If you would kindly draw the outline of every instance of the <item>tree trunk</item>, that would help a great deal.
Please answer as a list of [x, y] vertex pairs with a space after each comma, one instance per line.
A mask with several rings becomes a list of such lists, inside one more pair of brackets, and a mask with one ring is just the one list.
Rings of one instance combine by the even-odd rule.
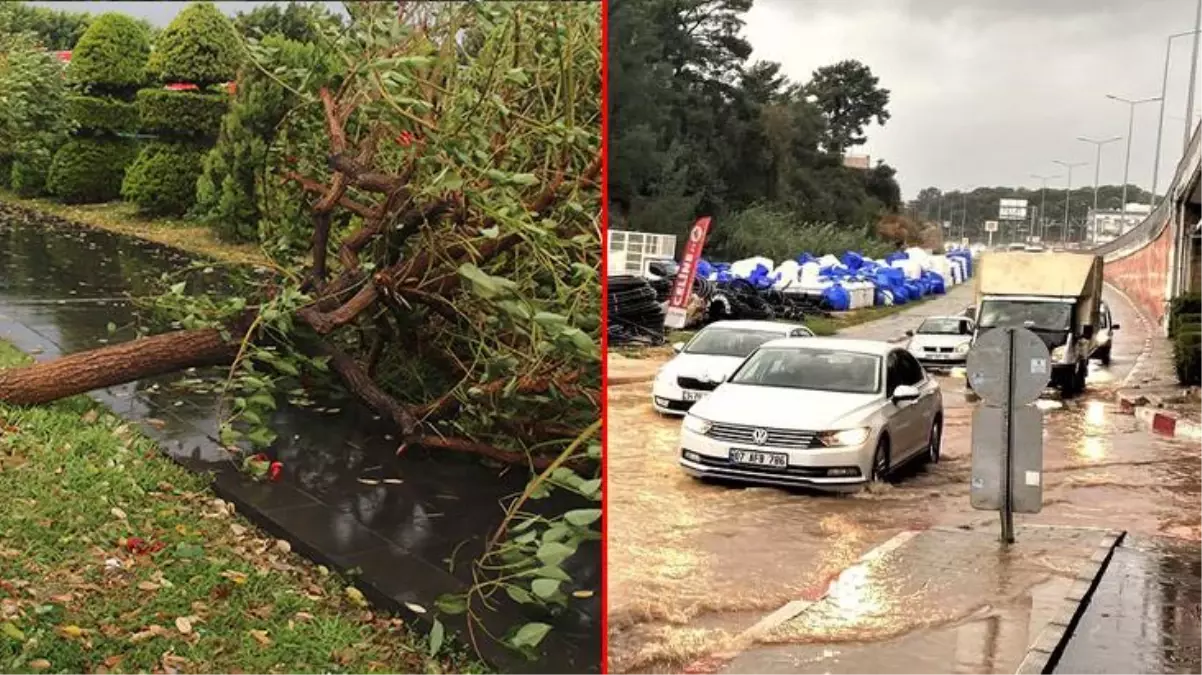
[[30, 405], [42, 404], [78, 394], [189, 368], [229, 364], [236, 358], [239, 345], [225, 341], [217, 329], [202, 329], [168, 333], [69, 355], [50, 361], [23, 367], [0, 370], [0, 401], [13, 404]]

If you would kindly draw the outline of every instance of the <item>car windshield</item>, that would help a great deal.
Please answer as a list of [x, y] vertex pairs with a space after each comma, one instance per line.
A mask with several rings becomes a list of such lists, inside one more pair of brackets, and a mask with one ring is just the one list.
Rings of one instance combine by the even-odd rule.
[[1072, 305], [1067, 303], [1010, 301], [987, 301], [983, 303], [978, 323], [981, 328], [991, 328], [1000, 326], [1023, 327], [1034, 330], [1051, 331], [1065, 331], [1070, 329], [1072, 314]]
[[876, 392], [879, 387], [880, 357], [875, 355], [828, 349], [769, 347], [757, 350], [733, 375], [730, 382], [734, 384], [834, 392], [867, 394]]
[[932, 318], [924, 321], [917, 330], [917, 334], [946, 335], [969, 335], [970, 333], [967, 322], [956, 318]]
[[711, 327], [703, 330], [690, 342], [684, 351], [689, 354], [744, 357], [768, 341], [785, 337], [783, 333], [732, 328]]

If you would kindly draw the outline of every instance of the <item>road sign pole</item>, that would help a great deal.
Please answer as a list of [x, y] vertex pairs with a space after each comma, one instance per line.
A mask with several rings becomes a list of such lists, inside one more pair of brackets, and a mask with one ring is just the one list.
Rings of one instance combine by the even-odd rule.
[[1014, 428], [1013, 430], [1014, 410], [1014, 387], [1017, 374], [1013, 328], [1005, 328], [1007, 343], [1007, 380], [1005, 402], [1002, 412], [1004, 440], [1002, 448], [1002, 467], [1001, 484], [1002, 488], [1001, 529], [1001, 539], [1004, 544], [1014, 543], [1013, 520], [1013, 506], [1012, 465]]
[[993, 231], [989, 231], [988, 234], [988, 247], [992, 248]]

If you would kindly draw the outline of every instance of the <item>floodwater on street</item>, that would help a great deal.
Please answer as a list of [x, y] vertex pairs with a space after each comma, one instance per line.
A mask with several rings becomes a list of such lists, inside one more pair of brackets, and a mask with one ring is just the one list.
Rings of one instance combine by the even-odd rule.
[[[789, 601], [818, 599], [838, 575], [868, 551], [902, 532], [937, 527], [996, 527], [997, 514], [970, 509], [969, 500], [971, 416], [974, 404], [965, 400], [963, 373], [938, 375], [945, 398], [945, 433], [941, 460], [937, 465], [906, 470], [889, 485], [845, 496], [803, 490], [707, 483], [690, 478], [677, 467], [679, 419], [658, 416], [650, 406], [650, 382], [610, 386], [608, 414], [608, 531], [609, 645], [611, 672], [674, 672], [731, 645], [739, 634]], [[1199, 445], [1152, 436], [1133, 417], [1119, 413], [1113, 394], [1145, 344], [1139, 320], [1123, 299], [1108, 297], [1116, 322], [1121, 324], [1109, 369], [1093, 363], [1087, 393], [1073, 400], [1040, 400], [1044, 415], [1044, 510], [1038, 515], [1016, 516], [1016, 523], [1123, 529], [1140, 536], [1179, 538], [1196, 548], [1200, 537]], [[965, 606], [940, 616], [905, 611], [889, 615], [906, 617], [904, 625], [855, 625], [856, 633], [807, 634], [806, 641], [903, 639], [913, 630], [963, 620], [989, 608]], [[914, 312], [854, 331], [856, 337], [887, 339], [919, 323]], [[1023, 593], [1038, 595], [1038, 584], [1064, 580], [1033, 576]], [[917, 650], [931, 638], [914, 635], [911, 640]], [[905, 604], [906, 597], [894, 595], [880, 600]], [[1037, 562], [1055, 568], [1047, 556]]]

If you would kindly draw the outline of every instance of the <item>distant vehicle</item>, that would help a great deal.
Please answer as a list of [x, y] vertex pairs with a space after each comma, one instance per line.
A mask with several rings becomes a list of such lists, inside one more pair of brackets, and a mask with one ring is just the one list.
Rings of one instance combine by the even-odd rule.
[[1101, 257], [1093, 254], [1068, 252], [1039, 254], [1007, 251], [987, 254], [977, 263], [977, 306], [975, 338], [996, 327], [1024, 327], [1038, 335], [1048, 348], [1052, 363], [1051, 384], [1067, 396], [1084, 391], [1090, 357], [1102, 347], [1098, 340], [1101, 317], [1103, 262]]
[[1007, 246], [1005, 250], [1010, 251], [1022, 251], [1026, 250], [1027, 246], [1025, 243], [1019, 242], [1013, 242]]
[[1027, 244], [1023, 249], [1024, 251], [1029, 252], [1043, 252], [1046, 250], [1043, 246], [1036, 244]]
[[940, 458], [944, 404], [939, 386], [906, 350], [886, 342], [825, 338], [779, 339], [760, 346], [713, 393], [695, 405], [682, 422], [679, 463], [689, 475], [785, 486], [804, 486], [837, 491], [853, 490], [869, 482], [887, 478], [892, 471], [912, 460], [935, 462]]
[[1092, 357], [1097, 359], [1104, 365], [1109, 366], [1111, 362], [1112, 347], [1115, 331], [1119, 330], [1120, 326], [1114, 323], [1110, 308], [1105, 302], [1100, 302], [1100, 316], [1095, 340], [1096, 344]]
[[753, 351], [761, 345], [772, 340], [789, 337], [813, 337], [812, 331], [804, 326], [770, 321], [731, 320], [712, 323], [701, 330], [687, 343], [677, 343], [673, 346], [678, 355], [660, 369], [653, 384], [653, 407], [662, 414], [682, 415], [690, 409], [694, 403], [707, 395]]
[[948, 368], [965, 364], [972, 341], [975, 325], [970, 318], [963, 316], [939, 316], [926, 318], [916, 330], [906, 331], [908, 338], [907, 349], [924, 367]]

